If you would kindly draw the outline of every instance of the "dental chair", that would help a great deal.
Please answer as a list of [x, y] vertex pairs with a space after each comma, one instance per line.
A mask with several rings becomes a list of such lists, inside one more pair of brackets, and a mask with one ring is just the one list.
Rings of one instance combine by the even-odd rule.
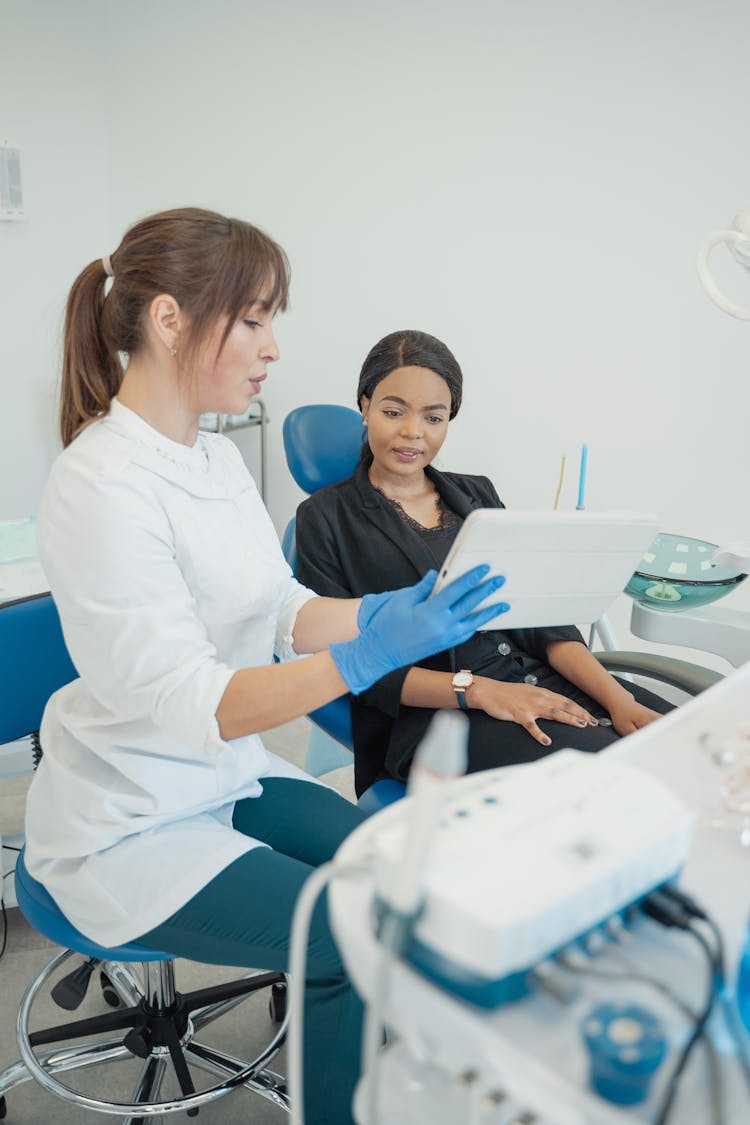
[[[0, 1073], [0, 1118], [6, 1117], [6, 1093], [32, 1078], [47, 1090], [77, 1107], [120, 1116], [130, 1125], [180, 1112], [195, 1116], [200, 1107], [243, 1085], [283, 1109], [290, 1108], [284, 1080], [266, 1067], [284, 1044], [286, 1036], [285, 1000], [286, 980], [282, 973], [253, 973], [236, 980], [184, 993], [177, 992], [173, 955], [133, 944], [104, 949], [72, 926], [45, 888], [28, 874], [22, 849], [14, 872], [17, 902], [27, 921], [40, 933], [63, 948], [34, 978], [21, 1001], [17, 1022], [17, 1037], [20, 1060]], [[32, 735], [37, 765], [42, 750], [37, 735], [48, 695], [77, 676], [66, 648], [52, 595], [44, 594], [0, 605], [0, 651], [9, 654], [0, 683], [0, 744]], [[262, 989], [269, 989], [273, 1032], [270, 1042], [253, 1061], [242, 1060], [201, 1042], [195, 1035]], [[35, 999], [63, 965], [78, 955], [84, 959], [73, 972], [57, 980], [51, 990], [53, 1001], [70, 1012], [82, 1005], [92, 973], [99, 971], [105, 999], [113, 1011], [42, 1028], [29, 1029]], [[109, 1096], [113, 1076], [102, 1073], [94, 1095], [76, 1090], [61, 1080], [61, 1074], [124, 1060], [141, 1061], [130, 1099], [116, 1101]], [[215, 1084], [196, 1091], [190, 1066], [220, 1077]], [[159, 1100], [164, 1080], [174, 1081], [179, 1094]]]
[[[308, 494], [344, 479], [353, 473], [359, 461], [365, 430], [361, 415], [353, 409], [338, 405], [314, 404], [295, 408], [285, 419], [283, 425], [283, 441], [288, 467], [297, 485]], [[349, 697], [341, 697], [312, 712], [308, 716], [314, 724], [305, 761], [305, 770], [314, 777], [352, 762], [353, 742]], [[390, 778], [375, 782], [358, 800], [359, 807], [369, 815], [405, 795], [406, 785]], [[296, 517], [292, 516], [282, 538], [283, 551], [293, 571], [297, 569], [296, 534]]]
[[[308, 494], [344, 479], [354, 472], [359, 462], [364, 430], [361, 415], [356, 410], [338, 405], [316, 404], [299, 407], [289, 413], [283, 423], [283, 440], [288, 467], [297, 485]], [[614, 650], [593, 652], [600, 663], [612, 673], [636, 674], [677, 688], [689, 695], [696, 695], [722, 677], [719, 673], [682, 660], [643, 652]], [[349, 700], [344, 696], [309, 714], [317, 730], [311, 736], [304, 768], [315, 776], [351, 762], [353, 746]], [[375, 812], [403, 796], [407, 787], [397, 780], [383, 780], [377, 782], [360, 797], [358, 804], [367, 813]], [[296, 572], [297, 556], [295, 539], [296, 517], [292, 517], [284, 532], [282, 547], [292, 570]]]
[[[297, 408], [286, 417], [283, 424], [283, 442], [288, 466], [296, 484], [308, 494], [344, 479], [352, 474], [358, 463], [364, 435], [364, 426], [360, 414], [350, 408], [334, 405], [315, 404]], [[309, 717], [315, 725], [339, 746], [329, 747], [322, 744], [309, 746], [304, 768], [314, 776], [351, 762], [352, 733], [349, 701], [347, 697], [335, 700], [311, 713]], [[296, 516], [292, 516], [286, 528], [282, 540], [282, 550], [295, 575], [297, 568], [296, 533]]]

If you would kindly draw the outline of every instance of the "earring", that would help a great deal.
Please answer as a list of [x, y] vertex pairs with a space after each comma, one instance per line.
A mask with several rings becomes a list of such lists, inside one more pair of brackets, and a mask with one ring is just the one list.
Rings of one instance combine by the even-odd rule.
[[172, 357], [176, 356], [177, 352], [177, 341], [178, 340], [174, 339], [171, 346], [169, 348], [169, 353]]

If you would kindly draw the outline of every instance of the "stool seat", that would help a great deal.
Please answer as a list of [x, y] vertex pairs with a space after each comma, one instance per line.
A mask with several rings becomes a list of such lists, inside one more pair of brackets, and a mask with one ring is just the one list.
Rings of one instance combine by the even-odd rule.
[[55, 943], [78, 953], [104, 961], [139, 962], [171, 960], [172, 954], [149, 949], [135, 943], [128, 943], [110, 948], [101, 946], [85, 936], [67, 919], [43, 885], [31, 876], [25, 864], [24, 849], [18, 855], [15, 871], [15, 889], [19, 907], [27, 920], [36, 930]]

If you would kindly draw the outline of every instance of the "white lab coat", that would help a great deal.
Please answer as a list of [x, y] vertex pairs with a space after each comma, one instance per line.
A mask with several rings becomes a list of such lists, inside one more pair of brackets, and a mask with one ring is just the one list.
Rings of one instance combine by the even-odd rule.
[[70, 920], [92, 939], [109, 946], [132, 939], [164, 921], [234, 859], [260, 844], [230, 827], [235, 799], [260, 795], [263, 776], [307, 776], [265, 750], [258, 735], [223, 742], [214, 713], [235, 669], [294, 657], [291, 634], [298, 609], [314, 595], [293, 578], [264, 505], [236, 447], [224, 436], [202, 433], [192, 448], [170, 441], [115, 399], [108, 416], [86, 428], [54, 463], [38, 517], [39, 554], [61, 616], [65, 640], [81, 677], [51, 696], [40, 731], [44, 754], [28, 795], [26, 827], [28, 870], [45, 885]]

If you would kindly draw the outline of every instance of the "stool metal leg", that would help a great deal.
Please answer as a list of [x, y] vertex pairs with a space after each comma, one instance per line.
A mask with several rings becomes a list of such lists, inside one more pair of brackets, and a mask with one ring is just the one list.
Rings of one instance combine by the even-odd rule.
[[[132, 1057], [129, 1051], [119, 1043], [113, 1044], [112, 1039], [96, 1043], [90, 1043], [84, 1048], [79, 1047], [66, 1050], [53, 1050], [36, 1056], [40, 1065], [52, 1075], [75, 1069], [80, 1069], [111, 1061], [126, 1060]], [[34, 1077], [22, 1059], [7, 1068], [0, 1076], [0, 1097], [12, 1089], [30, 1080]]]
[[[137, 1002], [122, 1011], [75, 1022], [32, 1034], [29, 1028], [30, 1011], [39, 991], [73, 953], [65, 951], [54, 958], [36, 977], [22, 999], [16, 1024], [21, 1061], [0, 1074], [0, 1094], [32, 1077], [45, 1089], [68, 1102], [98, 1112], [123, 1117], [134, 1125], [179, 1112], [195, 1113], [199, 1106], [213, 1101], [242, 1084], [286, 1110], [290, 1107], [283, 1079], [264, 1067], [285, 1042], [286, 1019], [267, 1048], [250, 1064], [194, 1042], [190, 1011], [195, 1010], [197, 1018], [206, 1024], [232, 1008], [245, 996], [278, 980], [281, 974], [254, 973], [246, 978], [180, 995], [175, 992], [173, 962], [153, 962], [144, 964], [144, 993], [139, 1001], [140, 987], [129, 969], [120, 970], [117, 963], [105, 962], [107, 975], [120, 986], [125, 997]], [[113, 1102], [85, 1095], [57, 1080], [56, 1074], [112, 1060], [132, 1058], [133, 1052], [118, 1038], [93, 1041], [37, 1053], [31, 1045], [86, 1034], [92, 1029], [122, 1031], [129, 1026], [142, 1047], [147, 1061], [130, 1102]], [[148, 1087], [157, 1094], [170, 1053], [182, 1087], [193, 1088], [186, 1061], [223, 1076], [223, 1081], [199, 1092], [160, 1101], [143, 1102]]]
[[[147, 1103], [157, 1101], [166, 1071], [166, 1061], [164, 1057], [152, 1056], [145, 1062], [138, 1082], [133, 1092], [132, 1099], [135, 1103]], [[143, 1121], [142, 1116], [129, 1116], [123, 1119], [121, 1125], [140, 1125]]]
[[102, 961], [100, 967], [109, 979], [124, 1004], [132, 1006], [140, 1002], [145, 996], [141, 982], [125, 962]]
[[[201, 1030], [239, 1005], [247, 998], [247, 993], [243, 992], [238, 995], [203, 1006], [197, 1006], [191, 1009], [191, 1018], [195, 1030]], [[280, 974], [264, 972], [253, 972], [233, 983], [237, 986], [244, 982], [249, 986], [253, 986], [258, 989], [268, 986], [272, 978], [280, 978]], [[185, 999], [188, 1000], [192, 997], [199, 999], [197, 992], [192, 994], [186, 994]]]
[[[267, 1056], [265, 1052], [254, 1061], [258, 1064], [258, 1073], [245, 1079], [242, 1085], [286, 1110], [290, 1108], [289, 1095], [284, 1078], [262, 1065]], [[193, 1040], [184, 1050], [192, 1064], [211, 1073], [219, 1075], [236, 1075], [241, 1072], [244, 1065], [243, 1061]]]
[[172, 961], [160, 961], [144, 963], [145, 977], [145, 1000], [149, 1008], [159, 1011], [163, 1011], [172, 1007], [176, 999], [176, 993], [174, 973], [174, 965]]

